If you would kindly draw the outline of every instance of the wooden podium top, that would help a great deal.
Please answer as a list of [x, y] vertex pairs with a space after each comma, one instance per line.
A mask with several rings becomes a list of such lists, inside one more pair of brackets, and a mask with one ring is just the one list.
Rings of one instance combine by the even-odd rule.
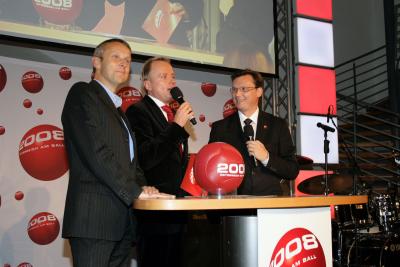
[[221, 198], [215, 197], [190, 197], [175, 199], [138, 199], [133, 202], [133, 208], [141, 210], [216, 210], [239, 209], [254, 209], [283, 208], [317, 207], [325, 206], [336, 205], [358, 204], [367, 203], [368, 199], [367, 195], [353, 196], [306, 196], [296, 197], [258, 196], [228, 195]]

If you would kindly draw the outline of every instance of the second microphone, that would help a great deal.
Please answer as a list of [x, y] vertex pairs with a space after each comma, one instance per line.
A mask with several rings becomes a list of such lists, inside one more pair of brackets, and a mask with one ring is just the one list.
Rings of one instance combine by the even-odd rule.
[[[184, 103], [185, 102], [184, 100], [182, 91], [177, 87], [173, 87], [170, 91], [172, 98], [180, 104]], [[194, 117], [190, 119], [190, 121], [192, 125], [196, 125], [197, 123], [196, 119]]]

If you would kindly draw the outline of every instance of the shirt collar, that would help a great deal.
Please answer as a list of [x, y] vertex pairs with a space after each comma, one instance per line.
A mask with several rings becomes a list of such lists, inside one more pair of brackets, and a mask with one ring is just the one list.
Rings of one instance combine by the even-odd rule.
[[161, 108], [162, 106], [166, 105], [168, 105], [164, 103], [160, 100], [150, 95], [148, 95], [156, 104], [157, 106]]
[[244, 125], [244, 120], [248, 118], [250, 118], [254, 124], [258, 124], [257, 123], [259, 112], [259, 108], [257, 108], [255, 112], [249, 117], [245, 116], [241, 111], [238, 111], [239, 117], [241, 124], [242, 125]]
[[112, 101], [116, 108], [117, 108], [121, 107], [122, 103], [122, 98], [118, 96], [118, 95], [114, 93], [110, 90], [103, 84], [100, 81], [96, 80], [95, 81], [99, 83], [108, 95]]

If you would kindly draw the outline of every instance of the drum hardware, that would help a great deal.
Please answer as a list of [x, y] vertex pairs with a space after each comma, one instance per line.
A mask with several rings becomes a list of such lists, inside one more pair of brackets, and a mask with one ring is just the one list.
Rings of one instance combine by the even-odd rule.
[[378, 223], [380, 227], [384, 232], [388, 233], [392, 231], [395, 225], [398, 220], [396, 209], [396, 202], [391, 195], [387, 194], [379, 194], [371, 197], [371, 207], [373, 211], [372, 213], [374, 216], [374, 220]]
[[354, 230], [368, 228], [372, 226], [372, 221], [368, 209], [367, 204], [354, 204], [350, 205], [345, 205], [335, 206], [336, 219], [341, 230], [354, 232]]
[[396, 232], [395, 234], [365, 234], [356, 236], [349, 247], [347, 253], [346, 260], [347, 266], [386, 266], [384, 267], [398, 266], [400, 259], [400, 240], [399, 236]]

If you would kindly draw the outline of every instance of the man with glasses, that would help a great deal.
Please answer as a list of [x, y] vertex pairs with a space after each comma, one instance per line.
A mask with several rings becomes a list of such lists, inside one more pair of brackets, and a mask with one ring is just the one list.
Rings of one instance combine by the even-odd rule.
[[243, 181], [238, 190], [237, 194], [258, 195], [280, 195], [283, 193], [280, 185], [281, 179], [294, 179], [298, 176], [299, 168], [295, 156], [295, 149], [287, 124], [284, 120], [267, 113], [259, 109], [259, 100], [263, 93], [264, 82], [262, 77], [259, 73], [249, 69], [245, 69], [237, 72], [231, 76], [232, 84], [231, 90], [233, 101], [238, 111], [230, 116], [213, 123], [210, 135], [209, 142], [225, 142], [235, 147], [242, 155], [245, 162], [245, 176]]

